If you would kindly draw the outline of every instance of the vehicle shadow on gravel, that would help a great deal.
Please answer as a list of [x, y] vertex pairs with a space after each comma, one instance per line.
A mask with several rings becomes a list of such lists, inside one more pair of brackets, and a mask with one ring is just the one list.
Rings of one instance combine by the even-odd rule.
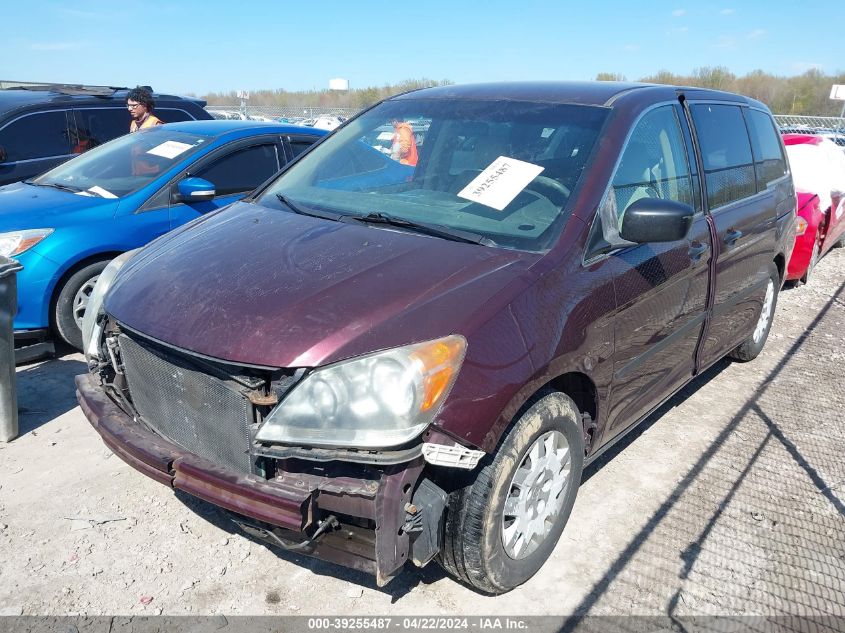
[[[721, 622], [716, 629], [751, 627], [763, 631], [796, 615], [818, 625], [817, 630], [839, 630], [831, 616], [845, 611], [841, 582], [845, 569], [845, 468], [840, 457], [845, 440], [840, 421], [845, 398], [841, 388], [841, 365], [831, 357], [830, 341], [839, 340], [845, 323], [845, 283], [840, 284], [809, 325], [797, 337], [760, 384], [754, 395], [742, 404], [613, 561], [576, 608], [561, 631], [590, 630], [591, 616], [613, 613], [613, 604], [635, 604], [641, 613], [664, 613], [670, 628], [684, 631], [684, 622], [702, 614], [719, 614]], [[605, 630], [633, 631], [636, 623], [621, 620]], [[765, 614], [766, 622], [752, 624], [747, 614]], [[694, 390], [707, 375], [688, 385]], [[596, 470], [612, 456], [591, 467]], [[659, 410], [643, 428], [660, 416]], [[624, 446], [614, 447], [613, 454], [624, 450]], [[811, 398], [806, 392], [813, 385]]]
[[61, 357], [42, 363], [19, 367], [16, 373], [16, 383], [19, 419], [19, 435], [23, 435], [32, 431], [75, 408], [77, 404], [74, 377], [87, 371], [86, 364], [77, 358]]
[[717, 377], [724, 370], [732, 364], [728, 359], [721, 359], [686, 385], [682, 389], [663, 404], [587, 467], [582, 475], [581, 486], [585, 483], [631, 444], [672, 409], [679, 406], [706, 384]]
[[373, 575], [317, 559], [287, 551], [244, 532], [237, 527], [226, 511], [182, 491], [174, 490], [176, 498], [195, 514], [220, 529], [231, 534], [240, 536], [259, 546], [264, 547], [272, 552], [281, 559], [304, 568], [317, 575], [328, 576], [391, 596], [391, 603], [395, 603], [419, 585], [433, 584], [447, 576], [444, 570], [433, 562], [421, 569], [408, 562], [398, 576], [393, 579], [384, 587], [378, 587]]

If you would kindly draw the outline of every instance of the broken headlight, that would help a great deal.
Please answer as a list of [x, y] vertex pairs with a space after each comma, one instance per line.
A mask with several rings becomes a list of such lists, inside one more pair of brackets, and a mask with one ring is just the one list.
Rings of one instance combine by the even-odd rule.
[[431, 423], [457, 377], [466, 350], [466, 340], [461, 336], [453, 335], [444, 338], [370, 354], [317, 369], [296, 386], [271, 412], [258, 431], [256, 439], [262, 442], [276, 442], [303, 445], [360, 448], [368, 449], [398, 446], [415, 438]]

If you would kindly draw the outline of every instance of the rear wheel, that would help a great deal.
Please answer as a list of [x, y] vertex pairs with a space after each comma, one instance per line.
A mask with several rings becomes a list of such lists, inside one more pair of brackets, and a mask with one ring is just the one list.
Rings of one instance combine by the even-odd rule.
[[56, 333], [61, 340], [77, 349], [82, 349], [81, 323], [93, 289], [99, 276], [107, 265], [109, 261], [100, 261], [88, 265], [77, 271], [66, 280], [57, 297], [54, 310], [54, 324]]
[[584, 450], [580, 413], [571, 399], [559, 392], [544, 392], [529, 406], [510, 429], [495, 454], [481, 470], [473, 483], [451, 495], [447, 516], [444, 545], [438, 560], [447, 571], [459, 579], [487, 593], [498, 594], [506, 592], [523, 583], [536, 573], [552, 553], [572, 510], [583, 470]]
[[781, 282], [778, 270], [773, 262], [769, 266], [769, 277], [767, 283], [761, 311], [752, 334], [728, 355], [733, 360], [744, 362], [752, 360], [758, 356], [765, 344], [770, 331], [776, 307]]

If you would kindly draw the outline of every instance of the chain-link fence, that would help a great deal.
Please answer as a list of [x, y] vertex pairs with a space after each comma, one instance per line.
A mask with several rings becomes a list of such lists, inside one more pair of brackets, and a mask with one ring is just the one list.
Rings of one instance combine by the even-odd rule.
[[786, 127], [803, 129], [804, 130], [842, 130], [845, 134], [845, 119], [837, 117], [807, 116], [809, 115], [774, 115], [776, 123], [782, 128]]
[[837, 117], [829, 117], [798, 115], [775, 115], [776, 122], [783, 133], [806, 133], [826, 136], [832, 140], [838, 145], [845, 147], [845, 119]]

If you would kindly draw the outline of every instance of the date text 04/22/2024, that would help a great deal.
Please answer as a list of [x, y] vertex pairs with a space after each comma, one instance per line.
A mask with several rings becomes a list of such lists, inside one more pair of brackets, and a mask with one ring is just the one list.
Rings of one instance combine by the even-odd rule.
[[331, 630], [394, 630], [407, 631], [430, 630], [528, 630], [528, 623], [524, 620], [519, 618], [503, 617], [436, 617], [421, 616], [400, 618], [384, 617], [321, 617], [308, 619], [308, 629], [312, 631]]

